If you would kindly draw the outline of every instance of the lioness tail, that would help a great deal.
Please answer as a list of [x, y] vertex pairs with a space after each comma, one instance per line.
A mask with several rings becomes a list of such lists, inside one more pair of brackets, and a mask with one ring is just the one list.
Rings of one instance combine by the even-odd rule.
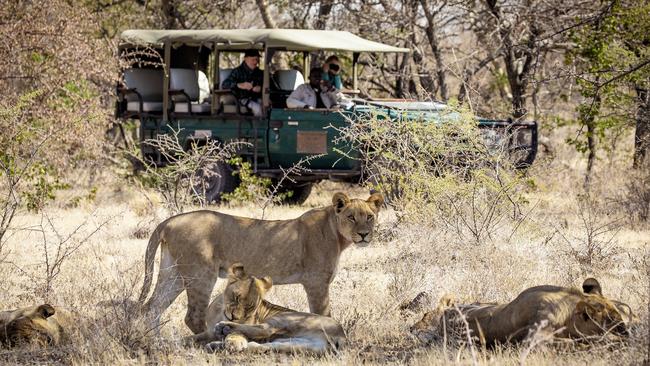
[[145, 254], [145, 270], [144, 281], [138, 301], [143, 306], [146, 299], [150, 289], [152, 281], [154, 265], [155, 255], [161, 240], [160, 234], [164, 226], [161, 222], [156, 228], [152, 234], [147, 246]]

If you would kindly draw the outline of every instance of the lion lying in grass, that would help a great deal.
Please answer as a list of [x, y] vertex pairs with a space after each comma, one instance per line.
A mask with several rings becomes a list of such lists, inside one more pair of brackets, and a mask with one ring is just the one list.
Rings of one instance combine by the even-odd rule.
[[[207, 347], [213, 350], [224, 348], [231, 351], [266, 351], [270, 350], [289, 353], [298, 352], [321, 354], [334, 349], [338, 349], [344, 344], [346, 337], [341, 325], [330, 317], [294, 311], [268, 302], [264, 298], [265, 293], [272, 287], [272, 281], [269, 277], [259, 278], [247, 275], [242, 264], [236, 263], [229, 268], [228, 284], [223, 294], [223, 302], [219, 314], [227, 320], [218, 322], [213, 330], [191, 337], [194, 342], [204, 342], [220, 338], [224, 340], [210, 342]], [[217, 307], [211, 307], [216, 312]]]
[[411, 327], [411, 332], [425, 343], [441, 340], [445, 337], [462, 341], [468, 341], [467, 328], [475, 340], [486, 346], [508, 343], [519, 343], [538, 331], [551, 337], [579, 339], [610, 334], [627, 337], [629, 324], [635, 318], [628, 305], [602, 296], [600, 284], [592, 277], [583, 283], [583, 292], [577, 289], [554, 286], [539, 286], [530, 288], [524, 291], [508, 304], [481, 303], [454, 305], [450, 297], [444, 297], [436, 309], [425, 314], [422, 319]]
[[67, 338], [63, 328], [69, 323], [68, 317], [54, 307], [48, 304], [40, 305], [0, 312], [0, 344], [6, 346], [12, 347], [25, 344], [34, 344], [40, 346], [57, 345], [63, 342]]

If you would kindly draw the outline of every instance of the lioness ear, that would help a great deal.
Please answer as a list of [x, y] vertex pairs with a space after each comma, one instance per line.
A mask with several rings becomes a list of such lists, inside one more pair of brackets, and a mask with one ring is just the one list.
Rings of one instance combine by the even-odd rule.
[[366, 202], [370, 204], [374, 207], [376, 213], [377, 212], [378, 212], [381, 207], [384, 203], [384, 199], [382, 194], [378, 192], [377, 193], [373, 193], [367, 200]]
[[457, 302], [454, 296], [454, 295], [449, 294], [445, 294], [439, 301], [438, 307], [442, 309], [453, 307], [456, 303]]
[[597, 294], [602, 296], [602, 289], [600, 283], [594, 278], [588, 278], [583, 282], [582, 287], [584, 293], [589, 294]]
[[258, 280], [259, 282], [262, 287], [265, 291], [268, 291], [273, 285], [272, 277], [266, 276]]
[[243, 279], [247, 276], [246, 275], [243, 264], [238, 262], [233, 264], [229, 267], [229, 278], [233, 280], [239, 280]]
[[336, 192], [333, 197], [332, 202], [335, 208], [336, 213], [340, 213], [346, 205], [348, 205], [350, 201], [349, 197], [344, 193], [340, 192]]
[[55, 314], [55, 310], [54, 307], [48, 304], [42, 304], [44, 305], [40, 305], [37, 309], [37, 313], [45, 319], [46, 319]]

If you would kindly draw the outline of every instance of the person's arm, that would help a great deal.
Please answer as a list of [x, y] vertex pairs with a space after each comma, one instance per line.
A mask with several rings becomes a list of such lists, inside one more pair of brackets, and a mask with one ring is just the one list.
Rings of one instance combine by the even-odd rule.
[[333, 89], [332, 91], [322, 93], [321, 96], [325, 103], [325, 100], [327, 100], [329, 104], [328, 108], [332, 108], [336, 106], [338, 103], [338, 95], [340, 94], [337, 89]]
[[306, 95], [304, 85], [301, 85], [291, 93], [287, 99], [286, 103], [288, 108], [292, 108], [296, 109], [303, 108], [307, 108], [312, 107], [306, 103]]
[[333, 83], [336, 89], [341, 90], [343, 86], [342, 85], [342, 80], [340, 75], [338, 74], [334, 76], [334, 78]]

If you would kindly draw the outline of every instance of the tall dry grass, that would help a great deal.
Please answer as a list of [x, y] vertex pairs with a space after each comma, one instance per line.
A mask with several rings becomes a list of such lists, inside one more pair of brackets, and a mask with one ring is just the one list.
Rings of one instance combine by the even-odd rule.
[[[182, 294], [167, 312], [159, 335], [132, 312], [130, 299], [136, 299], [143, 277], [143, 257], [149, 231], [167, 214], [160, 204], [115, 181], [100, 188], [93, 202], [84, 201], [72, 209], [62, 202], [46, 210], [56, 231], [44, 230], [53, 253], [60, 238], [70, 236], [79, 247], [62, 263], [59, 274], [44, 288], [43, 281], [47, 278], [42, 231], [32, 229], [42, 216], [25, 213], [16, 219], [15, 227], [28, 228], [12, 232], [6, 246], [7, 256], [0, 265], [0, 309], [8, 309], [46, 301], [74, 311], [80, 318], [71, 344], [46, 350], [26, 349], [0, 349], [1, 363], [106, 364], [196, 364], [210, 362], [245, 364], [401, 364], [426, 365], [449, 364], [512, 364], [553, 365], [586, 364], [595, 365], [638, 364], [648, 357], [650, 258], [650, 226], [631, 217], [611, 200], [626, 192], [628, 154], [611, 158], [603, 155], [588, 195], [582, 188], [583, 159], [558, 142], [556, 159], [541, 158], [527, 174], [535, 183], [523, 193], [527, 201], [523, 220], [503, 220], [499, 229], [477, 241], [459, 234], [457, 230], [429, 220], [426, 224], [403, 220], [399, 213], [389, 209], [381, 213], [378, 240], [368, 247], [347, 249], [342, 256], [339, 271], [331, 287], [333, 316], [342, 323], [350, 339], [349, 347], [339, 354], [318, 358], [302, 355], [231, 355], [224, 352], [209, 354], [198, 348], [184, 348], [179, 340], [190, 332], [183, 322], [186, 299]], [[408, 327], [421, 317], [422, 311], [400, 310], [400, 304], [424, 292], [425, 308], [433, 307], [440, 297], [450, 292], [462, 301], [509, 301], [527, 287], [543, 284], [578, 286], [587, 275], [600, 279], [605, 295], [627, 302], [641, 320], [626, 344], [600, 345], [589, 349], [552, 347], [545, 344], [502, 347], [493, 350], [424, 346], [408, 333]], [[270, 219], [292, 218], [313, 207], [328, 205], [334, 191], [344, 190], [357, 197], [367, 197], [367, 190], [324, 182], [303, 207], [270, 207], [263, 214]], [[308, 310], [305, 294], [298, 285], [274, 286], [268, 300], [298, 310]], [[261, 217], [259, 206], [213, 207], [231, 214]], [[215, 294], [223, 288], [223, 281], [218, 281]]]

